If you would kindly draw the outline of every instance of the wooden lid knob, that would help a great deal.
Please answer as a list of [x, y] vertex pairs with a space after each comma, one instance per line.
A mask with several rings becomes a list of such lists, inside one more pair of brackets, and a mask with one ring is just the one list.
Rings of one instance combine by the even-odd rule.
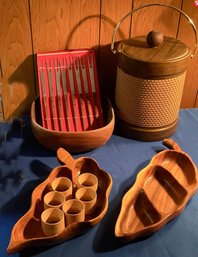
[[149, 32], [146, 39], [147, 39], [147, 44], [151, 47], [156, 47], [163, 43], [164, 39], [164, 37], [163, 33], [154, 31], [150, 31], [152, 32]]

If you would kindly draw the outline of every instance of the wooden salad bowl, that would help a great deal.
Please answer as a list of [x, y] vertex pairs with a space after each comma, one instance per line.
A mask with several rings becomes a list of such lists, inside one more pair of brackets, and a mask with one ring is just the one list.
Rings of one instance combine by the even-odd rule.
[[40, 102], [39, 97], [32, 103], [31, 112], [31, 118], [32, 130], [34, 135], [38, 142], [46, 148], [52, 150], [56, 150], [60, 147], [64, 148], [71, 153], [84, 152], [97, 148], [105, 144], [110, 138], [113, 132], [115, 124], [115, 118], [114, 111], [112, 107], [111, 103], [107, 97], [102, 97], [102, 107], [104, 123], [103, 127], [95, 129], [83, 131], [76, 131], [72, 132], [68, 131], [58, 131], [47, 129], [42, 126], [42, 122]]
[[[84, 233], [101, 221], [108, 208], [108, 199], [112, 186], [112, 178], [108, 173], [101, 169], [94, 159], [86, 157], [79, 158], [75, 160], [67, 151], [60, 147], [57, 152], [57, 156], [59, 161], [64, 164], [53, 169], [47, 179], [35, 188], [32, 194], [31, 207], [17, 222], [13, 227], [9, 244], [7, 250], [8, 255], [20, 251], [27, 247], [38, 246], [54, 245]], [[93, 212], [85, 215], [85, 220], [82, 222], [76, 222], [69, 225], [60, 233], [52, 236], [45, 236], [42, 230], [41, 223], [41, 213], [44, 211], [43, 200], [45, 194], [52, 190], [51, 184], [54, 179], [58, 177], [68, 177], [72, 182], [75, 191], [78, 176], [85, 172], [93, 173], [98, 178], [97, 201]]]
[[172, 149], [170, 150], [165, 150], [155, 155], [151, 160], [148, 166], [141, 170], [138, 175], [134, 184], [124, 196], [122, 200], [121, 210], [115, 225], [115, 236], [125, 241], [129, 241], [141, 237], [147, 236], [160, 229], [169, 221], [181, 213], [184, 209], [188, 201], [196, 191], [198, 187], [197, 169], [190, 156], [183, 152], [176, 142], [171, 139], [165, 139], [162, 143]]

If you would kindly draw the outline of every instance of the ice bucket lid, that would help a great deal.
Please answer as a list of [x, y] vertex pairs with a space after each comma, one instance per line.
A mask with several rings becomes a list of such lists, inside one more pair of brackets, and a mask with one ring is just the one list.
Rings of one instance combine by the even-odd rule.
[[191, 56], [192, 52], [190, 48], [180, 40], [171, 37], [163, 36], [163, 42], [159, 42], [161, 43], [155, 47], [148, 44], [148, 36], [139, 36], [126, 40], [122, 41], [118, 46], [117, 50], [119, 54], [119, 66], [128, 73], [135, 76], [146, 78], [160, 77], [174, 75], [184, 72], [186, 69], [187, 63]]
[[[115, 28], [113, 33], [111, 45], [111, 49], [114, 54], [119, 53], [119, 64], [120, 68], [124, 69], [127, 73], [143, 78], [155, 78], [155, 79], [166, 76], [173, 76], [183, 72], [186, 70], [187, 63], [190, 57], [192, 58], [196, 55], [198, 42], [198, 36], [196, 27], [194, 23], [190, 17], [184, 12], [176, 7], [164, 4], [158, 3], [152, 3], [137, 7], [125, 15], [120, 21]], [[147, 44], [146, 36], [137, 37], [123, 41], [119, 44], [117, 50], [115, 47], [115, 39], [117, 32], [122, 24], [128, 17], [132, 17], [134, 13], [140, 10], [151, 6], [154, 7], [158, 7], [169, 8], [183, 15], [189, 22], [194, 33], [195, 44], [192, 51], [183, 43], [179, 40], [171, 37], [163, 36], [164, 41], [159, 43], [163, 43], [156, 47], [149, 47]], [[162, 39], [156, 38], [160, 41]]]

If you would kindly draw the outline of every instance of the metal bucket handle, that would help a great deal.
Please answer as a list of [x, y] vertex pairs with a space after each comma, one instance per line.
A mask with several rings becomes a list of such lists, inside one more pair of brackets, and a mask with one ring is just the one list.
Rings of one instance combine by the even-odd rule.
[[114, 49], [115, 39], [116, 34], [120, 26], [127, 17], [133, 14], [137, 11], [143, 8], [153, 6], [157, 6], [168, 7], [173, 9], [179, 12], [185, 16], [187, 18], [193, 29], [195, 37], [195, 44], [194, 49], [191, 55], [191, 59], [192, 58], [196, 55], [197, 49], [198, 38], [197, 35], [197, 30], [195, 25], [192, 19], [184, 12], [178, 8], [173, 6], [162, 4], [145, 4], [147, 5], [143, 5], [131, 11], [123, 17], [117, 25], [115, 29], [112, 37], [111, 50], [115, 55], [118, 51], [117, 49]]

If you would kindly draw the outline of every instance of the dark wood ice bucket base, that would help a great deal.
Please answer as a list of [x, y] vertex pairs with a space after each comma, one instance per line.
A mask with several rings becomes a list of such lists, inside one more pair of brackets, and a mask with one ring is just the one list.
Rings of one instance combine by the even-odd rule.
[[178, 119], [169, 125], [163, 127], [157, 128], [145, 128], [134, 126], [124, 121], [117, 116], [116, 119], [116, 130], [117, 134], [118, 134], [125, 137], [142, 141], [158, 141], [162, 140], [171, 136], [175, 133], [177, 127], [178, 121]]

